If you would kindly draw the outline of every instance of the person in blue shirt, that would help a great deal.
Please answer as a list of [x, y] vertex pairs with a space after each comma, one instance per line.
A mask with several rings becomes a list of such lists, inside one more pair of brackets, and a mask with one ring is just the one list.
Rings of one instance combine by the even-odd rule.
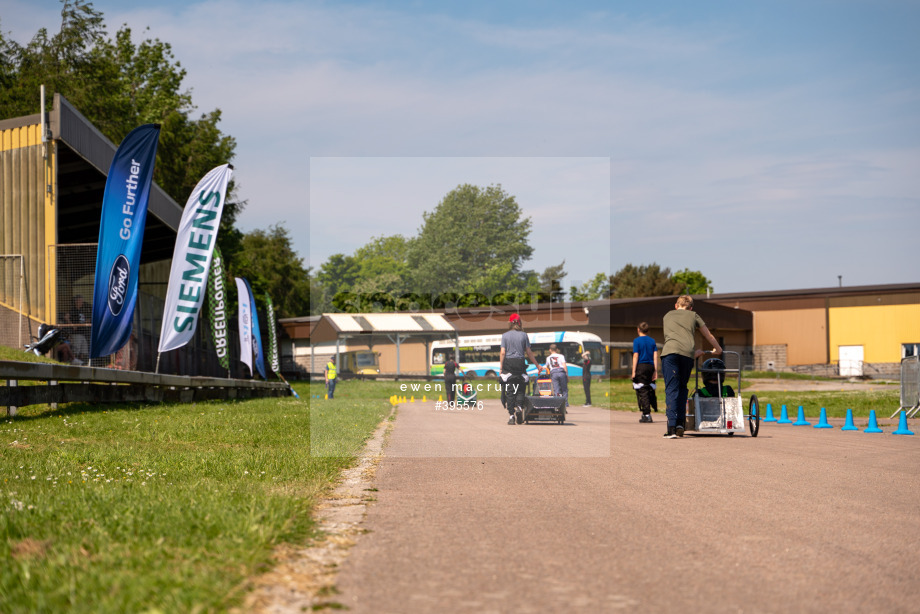
[[654, 387], [657, 376], [658, 353], [656, 341], [648, 335], [649, 326], [646, 321], [638, 325], [638, 336], [633, 343], [632, 380], [636, 392], [639, 409], [641, 413], [640, 422], [652, 423], [651, 410], [658, 411], [657, 398]]

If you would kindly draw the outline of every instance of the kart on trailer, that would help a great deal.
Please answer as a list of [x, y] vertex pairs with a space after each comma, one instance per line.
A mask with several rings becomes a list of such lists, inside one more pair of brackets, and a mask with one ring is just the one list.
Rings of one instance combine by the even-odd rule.
[[[688, 402], [685, 431], [709, 434], [724, 434], [731, 435], [745, 431], [745, 421], [749, 426], [752, 438], [758, 435], [761, 417], [756, 395], [751, 395], [748, 402], [748, 413], [744, 413], [743, 400], [741, 394], [741, 377], [740, 354], [726, 351], [723, 356], [733, 356], [737, 368], [728, 368], [721, 359], [708, 359], [701, 366], [698, 359], [696, 367], [696, 389]], [[726, 375], [737, 376], [737, 388], [733, 390], [726, 383]], [[699, 387], [701, 377], [703, 381], [703, 388]]]
[[555, 422], [559, 424], [564, 424], [566, 414], [564, 397], [555, 395], [552, 380], [548, 375], [536, 379], [534, 386], [534, 395], [524, 396], [523, 420], [525, 424], [532, 422]]

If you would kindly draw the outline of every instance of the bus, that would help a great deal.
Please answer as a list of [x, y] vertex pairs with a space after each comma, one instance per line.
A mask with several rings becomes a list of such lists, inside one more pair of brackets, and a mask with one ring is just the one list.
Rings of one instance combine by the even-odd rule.
[[[379, 353], [365, 348], [358, 348], [345, 345], [340, 345], [338, 349], [339, 355], [339, 363], [338, 372], [344, 375], [379, 375]], [[294, 358], [296, 365], [312, 376], [322, 376], [326, 365], [330, 360], [335, 362], [336, 352], [335, 344], [300, 347], [294, 348]]]
[[[598, 376], [605, 374], [604, 346], [600, 337], [592, 333], [563, 331], [527, 333], [534, 354], [543, 367], [549, 352], [549, 346], [554, 343], [565, 358], [569, 377], [581, 377], [583, 372], [583, 360], [581, 355], [586, 351], [591, 355], [591, 375]], [[501, 335], [484, 335], [480, 336], [459, 336], [459, 373], [469, 378], [497, 378], [499, 373], [499, 361], [501, 345]], [[446, 358], [454, 355], [455, 342], [451, 340], [432, 341], [430, 352], [430, 375], [434, 377], [443, 377], [444, 365]], [[537, 368], [527, 360], [527, 373], [533, 377], [537, 374]]]

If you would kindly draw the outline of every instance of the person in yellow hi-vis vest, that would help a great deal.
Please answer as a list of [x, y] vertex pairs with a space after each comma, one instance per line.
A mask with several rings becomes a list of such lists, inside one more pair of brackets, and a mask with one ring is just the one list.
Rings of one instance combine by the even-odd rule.
[[330, 359], [325, 368], [324, 374], [327, 393], [327, 398], [333, 400], [337, 374], [336, 371], [336, 367], [333, 361]]

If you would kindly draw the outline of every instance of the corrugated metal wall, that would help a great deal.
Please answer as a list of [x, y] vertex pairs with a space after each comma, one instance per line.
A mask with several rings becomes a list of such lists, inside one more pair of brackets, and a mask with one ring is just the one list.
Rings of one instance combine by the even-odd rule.
[[46, 191], [46, 175], [49, 171], [44, 158], [39, 123], [0, 131], [0, 254], [22, 254], [24, 259], [26, 286], [27, 311], [40, 320], [49, 321], [45, 283], [46, 225], [46, 199], [52, 198]]
[[830, 341], [831, 349], [831, 362], [837, 362], [840, 345], [859, 345], [864, 347], [864, 361], [868, 363], [898, 363], [901, 359], [901, 344], [920, 342], [920, 303], [839, 307], [831, 307], [829, 314], [831, 329]]
[[755, 348], [759, 346], [787, 345], [787, 362], [789, 366], [827, 363], [827, 340], [826, 313], [823, 308], [812, 308], [810, 309], [791, 309], [776, 311], [756, 311], [754, 315], [754, 342]]

